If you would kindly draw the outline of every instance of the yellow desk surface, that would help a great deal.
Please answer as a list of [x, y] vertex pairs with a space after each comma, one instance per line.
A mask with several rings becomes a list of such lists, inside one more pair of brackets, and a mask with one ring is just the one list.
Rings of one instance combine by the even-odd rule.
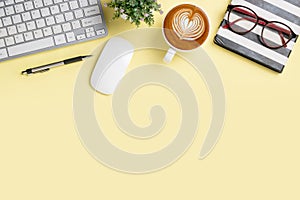
[[[71, 66], [61, 67], [42, 74], [37, 74], [29, 77], [20, 75], [21, 71], [28, 67], [40, 65], [78, 55], [90, 54], [101, 42], [122, 31], [136, 28], [134, 26], [121, 20], [111, 21], [112, 9], [104, 8], [109, 31], [108, 37], [68, 47], [37, 54], [0, 63], [0, 199], [6, 200], [11, 199], [130, 199], [205, 199], [213, 200], [226, 199], [236, 200], [245, 199], [299, 199], [300, 161], [300, 128], [299, 124], [300, 112], [300, 42], [297, 43], [282, 74], [276, 73], [213, 44], [213, 38], [229, 1], [212, 0], [208, 1], [190, 0], [201, 7], [210, 15], [211, 29], [209, 38], [203, 47], [212, 59], [222, 79], [226, 95], [226, 118], [221, 138], [209, 156], [203, 160], [198, 159], [200, 148], [204, 139], [209, 120], [204, 118], [211, 111], [204, 106], [210, 102], [205, 98], [201, 101], [204, 126], [199, 128], [199, 132], [190, 148], [178, 161], [166, 168], [153, 173], [136, 175], [115, 171], [101, 164], [90, 155], [82, 145], [77, 133], [73, 116], [73, 94], [75, 82], [82, 65], [78, 63]], [[139, 152], [147, 152], [161, 147], [170, 136], [162, 137], [160, 143], [141, 141], [143, 145], [139, 145], [138, 141], [132, 141], [133, 146], [126, 145], [134, 138], [127, 139], [111, 136], [111, 140], [116, 139], [115, 144]], [[153, 104], [151, 97], [144, 104], [142, 97], [147, 91], [147, 87], [143, 93], [134, 98], [137, 103], [132, 105], [131, 114], [138, 123], [147, 124], [148, 120], [144, 110], [139, 107]], [[166, 13], [172, 6], [181, 2], [177, 0], [159, 0], [165, 13], [161, 16], [157, 14], [154, 27], [161, 27], [161, 22]], [[162, 104], [170, 106], [175, 99], [165, 94], [161, 100]], [[197, 87], [197, 80], [191, 79], [191, 85], [201, 99], [201, 86]], [[151, 93], [154, 88], [148, 88]], [[113, 122], [107, 119], [107, 123]]]

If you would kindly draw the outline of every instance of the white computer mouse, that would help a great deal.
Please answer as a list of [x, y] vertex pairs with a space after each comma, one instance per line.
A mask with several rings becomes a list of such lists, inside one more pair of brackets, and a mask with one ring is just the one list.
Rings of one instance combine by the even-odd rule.
[[120, 37], [113, 37], [107, 42], [100, 55], [91, 76], [91, 80], [90, 81], [93, 88], [97, 91], [104, 94], [113, 94], [113, 93], [117, 86], [120, 81], [125, 74], [127, 68], [132, 58], [134, 52], [134, 48], [132, 44], [128, 41]]

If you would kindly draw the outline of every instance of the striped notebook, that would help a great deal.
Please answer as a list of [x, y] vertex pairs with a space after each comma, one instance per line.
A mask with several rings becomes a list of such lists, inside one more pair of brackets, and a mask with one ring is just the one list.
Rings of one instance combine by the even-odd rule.
[[278, 21], [287, 24], [297, 36], [290, 41], [286, 46], [276, 49], [271, 49], [263, 45], [260, 38], [262, 29], [262, 26], [258, 24], [251, 32], [241, 35], [233, 32], [229, 29], [224, 27], [228, 18], [228, 10], [226, 13], [214, 40], [215, 43], [227, 49], [243, 56], [256, 62], [277, 72], [281, 72], [286, 64], [300, 32], [300, 0], [232, 0], [231, 5], [243, 5], [253, 10], [258, 16], [270, 21]]

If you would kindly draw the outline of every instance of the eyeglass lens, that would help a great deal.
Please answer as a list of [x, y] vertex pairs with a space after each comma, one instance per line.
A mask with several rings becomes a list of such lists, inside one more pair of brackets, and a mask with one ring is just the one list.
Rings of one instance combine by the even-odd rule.
[[242, 34], [249, 32], [250, 30], [254, 28], [258, 20], [257, 15], [252, 11], [246, 8], [242, 7], [235, 7], [231, 9], [231, 10], [228, 17], [228, 22], [231, 29], [235, 32]]
[[285, 46], [287, 42], [291, 39], [292, 35], [292, 32], [289, 27], [281, 23], [275, 22], [270, 22], [263, 28], [261, 38], [263, 43], [267, 46], [273, 48], [277, 48], [283, 46]]

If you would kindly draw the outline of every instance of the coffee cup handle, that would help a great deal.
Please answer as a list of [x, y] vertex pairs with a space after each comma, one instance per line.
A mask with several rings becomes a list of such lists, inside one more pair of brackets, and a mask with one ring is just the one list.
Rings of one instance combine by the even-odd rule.
[[165, 61], [163, 62], [170, 63], [171, 62], [173, 58], [176, 53], [176, 52], [173, 48], [169, 48], [169, 49], [165, 56], [163, 60]]

